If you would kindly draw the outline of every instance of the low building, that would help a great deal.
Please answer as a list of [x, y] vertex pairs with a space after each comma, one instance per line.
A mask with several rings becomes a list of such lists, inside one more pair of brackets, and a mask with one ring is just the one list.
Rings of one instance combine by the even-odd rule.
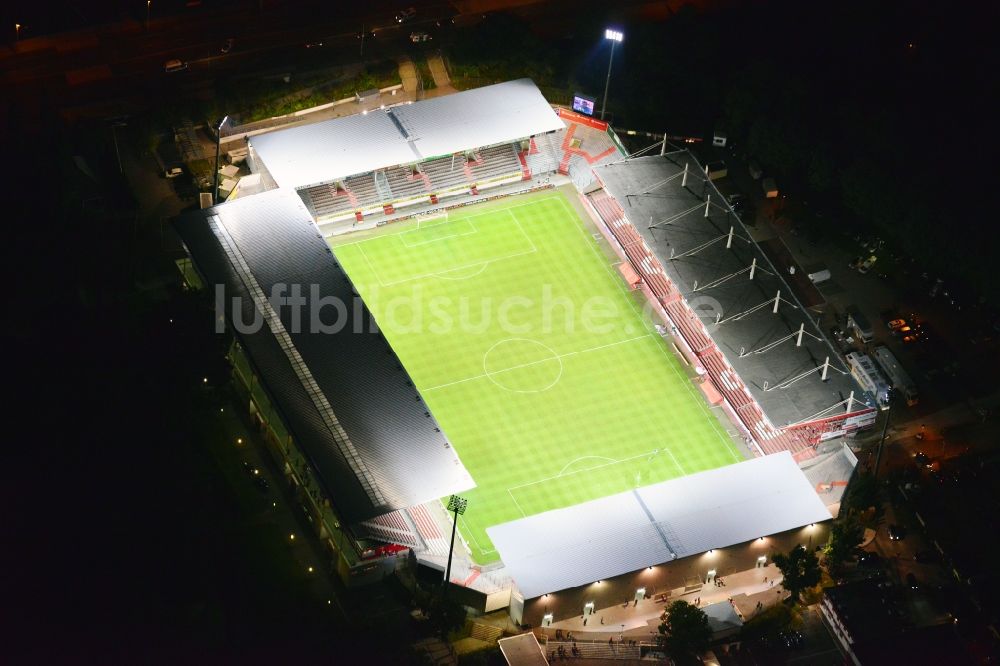
[[539, 627], [631, 600], [669, 595], [676, 589], [694, 591], [722, 576], [766, 565], [774, 552], [786, 552], [799, 544], [811, 548], [826, 543], [830, 513], [787, 451], [687, 476], [492, 527], [487, 530], [516, 584], [511, 599], [511, 617], [518, 623]]

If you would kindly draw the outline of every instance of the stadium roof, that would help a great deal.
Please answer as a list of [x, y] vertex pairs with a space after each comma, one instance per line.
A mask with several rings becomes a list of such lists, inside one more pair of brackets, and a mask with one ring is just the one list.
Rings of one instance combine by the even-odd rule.
[[477, 148], [499, 144], [565, 128], [564, 124], [530, 79], [520, 79], [422, 101], [262, 134], [250, 138], [248, 142], [279, 187], [299, 188], [326, 183], [349, 176], [397, 165], [417, 162]]
[[606, 579], [662, 563], [828, 520], [831, 516], [787, 451], [695, 474], [488, 528], [487, 532], [525, 599]]
[[[730, 364], [736, 370], [773, 425], [779, 428], [818, 417], [834, 416], [831, 407], [847, 399], [853, 390], [858, 410], [864, 404], [874, 408], [874, 399], [857, 384], [842, 360], [803, 306], [797, 302], [780, 272], [774, 268], [696, 160], [687, 150], [661, 156], [643, 157], [595, 167], [594, 172], [661, 263], [670, 280], [684, 296]], [[827, 357], [831, 362], [825, 383], [818, 372], [804, 374], [823, 365]], [[780, 290], [782, 300], [777, 314], [773, 314], [771, 305]], [[804, 323], [803, 345], [796, 346], [795, 334]], [[682, 185], [685, 163], [689, 170], [686, 187]], [[732, 247], [727, 249], [727, 236], [733, 227]], [[709, 216], [705, 217], [705, 197], [710, 197]], [[754, 259], [756, 263], [753, 281], [748, 275]]]
[[[264, 317], [258, 331], [237, 334], [293, 435], [317, 469], [328, 496], [344, 521], [352, 523], [474, 487], [472, 480], [387, 343], [374, 326], [371, 318], [319, 233], [301, 199], [292, 190], [274, 190], [182, 216], [175, 225], [207, 282], [225, 286], [226, 319], [232, 319], [232, 297], [240, 297], [242, 322], [252, 322], [257, 311]], [[304, 299], [297, 321], [291, 306], [274, 307], [268, 302], [277, 287], [286, 286], [278, 295], [288, 295], [299, 284]], [[321, 316], [324, 324], [344, 323], [335, 333], [312, 331], [312, 322]]]

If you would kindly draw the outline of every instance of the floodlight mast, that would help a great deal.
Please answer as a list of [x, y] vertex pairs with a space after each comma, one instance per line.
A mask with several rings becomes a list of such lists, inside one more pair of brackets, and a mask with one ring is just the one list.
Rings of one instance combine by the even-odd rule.
[[443, 595], [446, 599], [450, 580], [450, 576], [458, 516], [463, 515], [466, 509], [468, 501], [467, 499], [453, 494], [448, 500], [447, 510], [454, 513], [453, 527], [445, 576], [443, 582]]
[[623, 31], [608, 28], [605, 32], [605, 39], [611, 41], [611, 51], [609, 59], [609, 64], [604, 95], [602, 99], [601, 120], [605, 118], [606, 103], [608, 94], [614, 54], [615, 44], [623, 40]]
[[217, 141], [215, 161], [215, 168], [214, 181], [213, 196], [212, 200], [214, 205], [218, 203], [219, 175], [219, 168], [221, 144], [221, 130], [228, 120], [228, 115], [226, 115], [220, 122], [217, 127]]

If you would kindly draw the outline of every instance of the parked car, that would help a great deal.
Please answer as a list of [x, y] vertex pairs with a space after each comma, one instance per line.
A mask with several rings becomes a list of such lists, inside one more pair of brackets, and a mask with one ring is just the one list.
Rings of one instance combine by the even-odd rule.
[[919, 452], [915, 454], [914, 459], [917, 464], [924, 467], [931, 467], [931, 461], [927, 455], [923, 452]]
[[182, 60], [176, 59], [172, 59], [165, 62], [164, 66], [165, 72], [170, 73], [182, 71], [186, 70], [188, 68], [188, 64]]
[[914, 574], [911, 572], [906, 575], [906, 582], [908, 586], [912, 589], [918, 589], [919, 585]]
[[888, 535], [890, 540], [897, 541], [904, 539], [906, 535], [906, 530], [902, 527], [895, 524], [891, 524], [888, 529]]
[[396, 15], [395, 19], [397, 23], [403, 23], [410, 20], [415, 17], [416, 13], [416, 9], [412, 7], [400, 10]]
[[220, 54], [228, 54], [231, 50], [234, 44], [234, 38], [227, 38], [220, 49]]
[[429, 41], [431, 38], [429, 34], [425, 32], [414, 32], [410, 34], [410, 41], [414, 43], [419, 43]]

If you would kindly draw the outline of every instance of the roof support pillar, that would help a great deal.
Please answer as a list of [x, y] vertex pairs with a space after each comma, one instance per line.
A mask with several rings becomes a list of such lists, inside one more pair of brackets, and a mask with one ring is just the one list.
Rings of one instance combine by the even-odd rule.
[[778, 311], [778, 310], [780, 302], [780, 290], [778, 290], [774, 301], [773, 312], [775, 315]]
[[755, 273], [756, 267], [756, 260], [755, 256], [752, 260], [752, 263], [750, 268], [749, 279], [753, 281]]
[[661, 146], [660, 156], [664, 156], [666, 151], [667, 141], [667, 135], [665, 130]]
[[709, 193], [707, 196], [706, 194], [705, 206], [704, 217], [707, 218], [709, 217], [710, 200], [711, 196]]
[[853, 410], [854, 393], [855, 392], [851, 391], [847, 402], [847, 413], [849, 413]]
[[732, 242], [734, 230], [734, 227], [731, 226], [728, 234], [727, 239], [726, 247], [727, 249], [731, 249]]
[[797, 339], [796, 346], [800, 348], [802, 344], [802, 340], [804, 332], [804, 323], [800, 323], [800, 328], [797, 335]]
[[[829, 365], [829, 355], [825, 359], [821, 376], [821, 381], [826, 381], [828, 373]], [[853, 398], [853, 391], [851, 395]]]
[[688, 163], [686, 162], [685, 161], [684, 168], [682, 179], [682, 184], [681, 182], [682, 187], [686, 187], [687, 178], [688, 176]]

